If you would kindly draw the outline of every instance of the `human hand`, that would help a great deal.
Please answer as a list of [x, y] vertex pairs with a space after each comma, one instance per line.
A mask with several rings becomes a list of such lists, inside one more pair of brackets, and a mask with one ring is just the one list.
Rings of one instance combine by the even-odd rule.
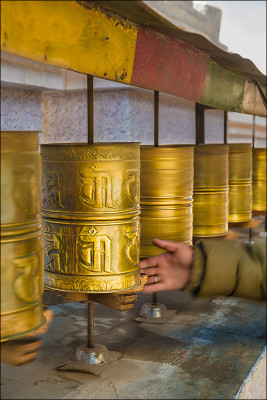
[[44, 307], [43, 314], [46, 320], [46, 322], [37, 330], [33, 331], [26, 336], [35, 336], [47, 333], [47, 332], [49, 329], [50, 322], [52, 321], [53, 316], [53, 312], [50, 308]]
[[14, 340], [9, 341], [1, 343], [1, 362], [14, 366], [19, 366], [31, 362], [36, 356], [42, 344], [42, 341], [38, 339], [25, 337], [20, 339]]
[[148, 275], [148, 279], [143, 291], [147, 293], [180, 289], [184, 288], [188, 282], [190, 277], [193, 258], [193, 249], [182, 242], [177, 242], [165, 240], [153, 239], [152, 243], [158, 247], [159, 247], [168, 251], [156, 256], [145, 259], [140, 262], [140, 272]]
[[49, 325], [53, 317], [53, 313], [51, 309], [45, 308], [43, 313], [46, 319], [45, 324], [40, 328], [28, 334], [20, 339], [12, 340], [1, 343], [1, 362], [14, 366], [18, 366], [23, 365], [32, 361], [35, 359], [42, 345], [42, 341], [32, 336], [44, 334], [48, 331]]

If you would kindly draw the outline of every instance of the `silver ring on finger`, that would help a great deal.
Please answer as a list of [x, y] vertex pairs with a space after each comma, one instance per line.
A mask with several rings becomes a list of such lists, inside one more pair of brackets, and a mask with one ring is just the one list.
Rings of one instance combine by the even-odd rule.
[[155, 276], [154, 280], [155, 278], [155, 283], [158, 283], [160, 281], [160, 277], [159, 276]]

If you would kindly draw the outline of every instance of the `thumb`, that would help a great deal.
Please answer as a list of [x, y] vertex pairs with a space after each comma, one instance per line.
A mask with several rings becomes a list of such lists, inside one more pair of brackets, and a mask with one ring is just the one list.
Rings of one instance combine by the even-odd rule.
[[182, 242], [177, 242], [166, 240], [157, 239], [153, 239], [152, 242], [153, 244], [162, 249], [164, 249], [170, 252], [173, 252], [179, 249], [184, 243]]

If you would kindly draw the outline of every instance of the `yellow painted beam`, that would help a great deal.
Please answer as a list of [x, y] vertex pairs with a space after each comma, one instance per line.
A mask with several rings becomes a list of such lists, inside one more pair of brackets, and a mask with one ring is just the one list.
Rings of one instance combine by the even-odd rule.
[[1, 47], [3, 51], [63, 68], [129, 84], [131, 80], [137, 35], [137, 29], [113, 17], [108, 16], [100, 11], [93, 8], [87, 8], [75, 1], [10, 1], [2, 0], [1, 5]]

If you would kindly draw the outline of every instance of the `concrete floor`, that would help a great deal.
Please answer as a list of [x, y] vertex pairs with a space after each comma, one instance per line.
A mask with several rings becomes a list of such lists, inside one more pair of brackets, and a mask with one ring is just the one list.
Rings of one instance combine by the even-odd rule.
[[[249, 378], [257, 365], [257, 360], [262, 354], [266, 341], [266, 303], [234, 298], [196, 299], [185, 293], [174, 291], [158, 293], [158, 301], [166, 305], [169, 311], [169, 317], [165, 323], [135, 322], [143, 303], [150, 303], [153, 295], [141, 293], [133, 310], [126, 312], [119, 312], [95, 303], [95, 342], [103, 344], [111, 351], [121, 352], [122, 358], [108, 365], [96, 375], [86, 373], [58, 370], [56, 367], [74, 360], [77, 346], [86, 343], [87, 333], [86, 304], [74, 303], [51, 307], [54, 312], [54, 317], [48, 334], [43, 336], [43, 346], [34, 362], [20, 367], [1, 366], [1, 399], [165, 399], [231, 399], [238, 393], [237, 398], [266, 398], [266, 361], [260, 363], [260, 373], [256, 377], [255, 383]], [[238, 391], [250, 379], [250, 397], [243, 397]], [[246, 230], [241, 234], [246, 235]]]
[[189, 295], [178, 292], [159, 293], [159, 302], [164, 303], [169, 310], [176, 310], [164, 324], [157, 324], [137, 322], [133, 320], [138, 314], [143, 302], [151, 302], [151, 295], [141, 294], [133, 310], [126, 312], [118, 312], [97, 304], [95, 306], [95, 342], [103, 344], [110, 350], [122, 353], [123, 357], [111, 364], [107, 364], [97, 377], [88, 373], [61, 371], [55, 369], [61, 364], [74, 360], [76, 348], [86, 342], [86, 304], [74, 303], [58, 306], [53, 306], [54, 316], [49, 333], [43, 337], [44, 344], [36, 360], [29, 364], [19, 367], [2, 366], [2, 399], [118, 399], [156, 399], [222, 399], [233, 398], [259, 357], [265, 345], [266, 329], [266, 311], [264, 303], [237, 299], [194, 299]]

